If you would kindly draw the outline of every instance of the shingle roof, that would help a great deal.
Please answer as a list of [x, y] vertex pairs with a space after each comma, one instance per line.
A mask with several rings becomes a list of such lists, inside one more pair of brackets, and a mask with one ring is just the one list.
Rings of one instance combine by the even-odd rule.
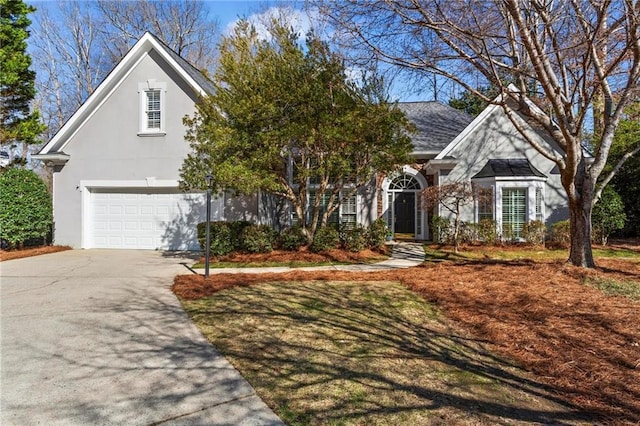
[[480, 171], [471, 179], [489, 177], [514, 177], [518, 176], [522, 177], [526, 176], [527, 177], [535, 176], [540, 177], [547, 177], [537, 169], [526, 159], [490, 159]]
[[201, 71], [196, 68], [185, 59], [183, 58], [176, 52], [168, 46], [159, 38], [153, 34], [149, 33], [153, 38], [165, 48], [168, 53], [178, 64], [206, 93], [210, 95], [214, 93], [215, 89], [212, 83]]
[[416, 128], [416, 132], [412, 135], [412, 140], [415, 152], [422, 152], [427, 151], [438, 152], [443, 149], [470, 124], [474, 117], [464, 112], [438, 102], [430, 101], [432, 102], [404, 102], [398, 103], [398, 107], [405, 113], [410, 122], [414, 124]]

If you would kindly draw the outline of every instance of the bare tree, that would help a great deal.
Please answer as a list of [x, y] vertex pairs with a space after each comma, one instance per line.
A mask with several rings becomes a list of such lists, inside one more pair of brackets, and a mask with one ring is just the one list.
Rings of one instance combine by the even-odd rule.
[[113, 65], [113, 61], [106, 55], [102, 47], [107, 43], [99, 32], [100, 26], [99, 21], [93, 12], [77, 2], [60, 2], [55, 18], [46, 7], [41, 9], [35, 16], [35, 23], [33, 33], [34, 62], [38, 71], [37, 77], [38, 103], [42, 109], [45, 121], [49, 128], [49, 137], [54, 134], [93, 91]]
[[147, 30], [155, 34], [171, 48], [195, 65], [206, 69], [211, 67], [216, 59], [214, 52], [217, 33], [217, 22], [211, 19], [204, 3], [183, 0], [154, 2], [146, 0], [138, 2], [92, 2], [66, 1], [57, 3], [55, 15], [46, 3], [34, 15], [32, 37], [34, 68], [38, 70], [36, 84], [38, 92], [36, 103], [42, 108], [43, 116], [49, 130], [48, 137], [52, 136], [81, 105], [128, 50]]
[[211, 18], [205, 2], [186, 0], [151, 0], [125, 1], [98, 0], [97, 8], [105, 24], [103, 28], [105, 36], [111, 43], [105, 46], [109, 51], [114, 61], [118, 61], [141, 36], [144, 32], [149, 31], [159, 38], [171, 48], [199, 69], [210, 71], [215, 63], [217, 47], [218, 25], [217, 21]]
[[[433, 72], [454, 81], [486, 101], [499, 103], [515, 127], [534, 148], [557, 164], [568, 197], [571, 225], [571, 245], [569, 261], [576, 266], [595, 267], [590, 244], [592, 208], [611, 175], [606, 176], [597, 183], [605, 165], [614, 136], [626, 105], [639, 97], [640, 61], [640, 2], [636, 0], [489, 0], [480, 2], [459, 0], [349, 0], [337, 2], [317, 0], [321, 9], [340, 30], [339, 34], [361, 53], [367, 51], [373, 57], [416, 72]], [[593, 155], [589, 155], [583, 147], [584, 129], [594, 101], [600, 94], [603, 98], [602, 117]], [[545, 149], [529, 136], [520, 118], [546, 134], [560, 147], [561, 154]], [[499, 88], [502, 95], [496, 102], [477, 90], [470, 77], [474, 72], [482, 75], [486, 82]], [[515, 84], [516, 90], [509, 90], [509, 83]]]
[[461, 217], [463, 207], [476, 201], [478, 196], [483, 196], [477, 191], [475, 191], [470, 182], [455, 182], [451, 183], [429, 187], [423, 191], [423, 197], [424, 203], [427, 208], [442, 207], [454, 216], [454, 228], [453, 232], [454, 252], [458, 253], [459, 248]]

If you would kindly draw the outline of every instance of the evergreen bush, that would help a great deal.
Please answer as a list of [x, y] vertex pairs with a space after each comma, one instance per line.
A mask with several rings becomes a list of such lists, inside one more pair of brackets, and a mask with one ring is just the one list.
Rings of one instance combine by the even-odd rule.
[[[215, 221], [210, 223], [210, 253], [214, 256], [224, 256], [234, 251], [235, 249], [232, 239], [232, 232], [229, 222], [221, 221]], [[202, 222], [197, 224], [197, 235], [201, 250], [204, 252], [206, 245], [206, 222]]]
[[241, 243], [241, 249], [251, 253], [269, 253], [273, 251], [273, 247], [277, 237], [276, 231], [270, 225], [261, 225], [252, 224], [243, 227], [240, 237]]
[[453, 231], [450, 219], [435, 215], [432, 219], [432, 233], [434, 242], [442, 244], [447, 244], [453, 242]]
[[339, 234], [340, 242], [343, 248], [352, 252], [358, 252], [368, 248], [368, 240], [367, 229], [358, 224], [348, 224], [342, 227]]
[[294, 251], [298, 250], [305, 245], [307, 241], [306, 236], [302, 232], [301, 227], [297, 226], [292, 227], [284, 230], [281, 234], [279, 238], [279, 247], [285, 250]]
[[330, 250], [335, 248], [340, 242], [339, 235], [338, 231], [332, 226], [329, 226], [318, 229], [315, 235], [312, 243], [309, 248], [313, 252], [320, 252]]
[[478, 236], [480, 240], [485, 244], [491, 245], [495, 245], [498, 239], [497, 224], [495, 220], [491, 219], [482, 219], [478, 224]]
[[544, 244], [547, 230], [544, 222], [537, 220], [525, 222], [522, 232], [522, 236], [526, 242], [531, 244], [542, 245]]
[[252, 223], [244, 220], [237, 221], [227, 222], [229, 226], [230, 230], [230, 241], [233, 247], [233, 251], [244, 250], [243, 246], [242, 235], [245, 228], [252, 225]]
[[384, 218], [380, 217], [373, 222], [370, 226], [368, 230], [368, 244], [370, 248], [382, 248], [385, 244], [390, 233], [389, 229]]
[[551, 234], [551, 240], [555, 243], [565, 246], [570, 244], [571, 239], [570, 234], [570, 224], [569, 220], [565, 220], [557, 222], [552, 225]]
[[29, 240], [42, 238], [44, 243], [47, 236], [51, 231], [53, 221], [52, 202], [45, 183], [34, 171], [17, 168], [10, 168], [0, 173], [0, 238], [8, 243], [11, 248], [19, 247]]

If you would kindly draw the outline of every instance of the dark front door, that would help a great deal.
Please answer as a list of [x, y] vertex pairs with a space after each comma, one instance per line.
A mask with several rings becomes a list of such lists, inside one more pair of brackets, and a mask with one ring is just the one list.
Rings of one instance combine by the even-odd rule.
[[395, 222], [394, 233], [402, 233], [415, 234], [415, 192], [397, 193], [394, 203]]

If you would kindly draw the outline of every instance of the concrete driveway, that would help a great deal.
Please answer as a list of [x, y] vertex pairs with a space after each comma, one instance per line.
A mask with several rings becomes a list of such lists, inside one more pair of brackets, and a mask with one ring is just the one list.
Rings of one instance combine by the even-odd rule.
[[126, 425], [188, 424], [207, 425], [219, 424], [273, 425], [282, 423], [241, 376], [204, 338], [190, 321], [169, 289], [174, 275], [189, 272], [181, 264], [185, 259], [151, 251], [76, 250], [0, 263], [1, 363], [0, 392], [0, 425], [60, 424], [69, 425], [111, 424]]

